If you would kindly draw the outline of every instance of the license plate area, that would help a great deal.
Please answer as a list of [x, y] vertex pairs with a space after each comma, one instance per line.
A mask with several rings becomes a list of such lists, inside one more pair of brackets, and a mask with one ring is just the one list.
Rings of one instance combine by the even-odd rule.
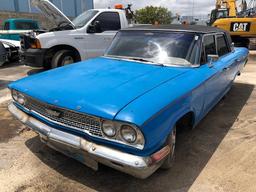
[[98, 162], [93, 159], [90, 154], [84, 151], [77, 149], [74, 148], [70, 146], [64, 145], [64, 144], [53, 141], [48, 141], [47, 144], [50, 147], [72, 158], [77, 160], [82, 163], [96, 171], [98, 170]]
[[251, 23], [249, 22], [232, 22], [231, 24], [230, 31], [233, 32], [248, 32], [250, 31]]

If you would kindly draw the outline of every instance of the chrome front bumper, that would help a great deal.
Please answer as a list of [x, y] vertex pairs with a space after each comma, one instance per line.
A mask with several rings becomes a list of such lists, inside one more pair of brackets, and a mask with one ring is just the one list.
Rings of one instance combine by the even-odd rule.
[[34, 131], [39, 134], [42, 141], [52, 148], [69, 156], [78, 160], [92, 169], [97, 170], [98, 168], [98, 162], [118, 170], [142, 179], [146, 178], [156, 171], [161, 165], [163, 161], [170, 151], [170, 147], [166, 146], [159, 151], [155, 153], [148, 157], [143, 157], [134, 155], [127, 153], [114, 149], [88, 141], [81, 137], [70, 134], [56, 129], [47, 125], [28, 115], [19, 109], [11, 102], [8, 107], [9, 111], [19, 120]]

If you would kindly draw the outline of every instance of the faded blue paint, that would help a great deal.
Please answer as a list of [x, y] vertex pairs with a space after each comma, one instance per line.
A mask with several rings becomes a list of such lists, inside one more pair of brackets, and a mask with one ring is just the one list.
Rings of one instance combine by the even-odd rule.
[[71, 16], [74, 17], [75, 15], [75, 11], [74, 0], [70, 1], [71, 0], [62, 0], [64, 6], [65, 5], [64, 7], [63, 5], [63, 11], [67, 16]]
[[85, 2], [85, 4], [84, 11], [89, 9], [93, 9], [94, 7], [94, 5], [93, 0], [81, 0]]
[[55, 5], [62, 11], [61, 2], [61, 0], [52, 0], [51, 2]]
[[21, 11], [19, 9], [19, 4], [18, 0], [14, 0], [14, 4], [15, 10], [17, 12]]
[[29, 12], [29, 5], [27, 0], [18, 0], [19, 11], [22, 12]]
[[[55, 5], [68, 16], [72, 17], [76, 17], [77, 16], [83, 12], [94, 7], [93, 2], [93, 0], [50, 0]], [[1, 3], [0, 10], [1, 11], [6, 11], [25, 12], [30, 12], [29, 7], [28, 0], [0, 0], [0, 5]], [[38, 13], [39, 11], [31, 5], [31, 12], [34, 13]], [[64, 6], [61, 6], [61, 1], [62, 1], [62, 5]]]
[[9, 1], [11, 0], [0, 0], [0, 5], [1, 3], [0, 10], [5, 11], [15, 11], [15, 7], [14, 2], [13, 0]]

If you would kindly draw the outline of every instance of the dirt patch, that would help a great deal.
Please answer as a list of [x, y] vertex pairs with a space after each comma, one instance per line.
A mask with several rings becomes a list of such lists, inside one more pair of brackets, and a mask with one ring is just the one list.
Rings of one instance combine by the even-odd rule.
[[25, 126], [18, 122], [14, 120], [13, 116], [11, 115], [7, 109], [7, 105], [6, 103], [2, 105], [0, 105], [0, 115], [1, 119], [0, 124], [0, 142], [7, 142], [12, 138], [18, 135], [24, 128], [25, 130]]

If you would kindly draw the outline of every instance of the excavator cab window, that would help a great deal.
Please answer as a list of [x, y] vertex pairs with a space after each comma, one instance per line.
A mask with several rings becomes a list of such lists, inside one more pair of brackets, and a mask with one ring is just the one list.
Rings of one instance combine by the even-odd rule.
[[216, 16], [217, 19], [222, 18], [227, 18], [228, 16], [228, 10], [218, 10]]
[[228, 10], [226, 9], [214, 9], [213, 11], [212, 9], [210, 21], [210, 25], [211, 25], [218, 19], [223, 18], [227, 18], [228, 16]]

